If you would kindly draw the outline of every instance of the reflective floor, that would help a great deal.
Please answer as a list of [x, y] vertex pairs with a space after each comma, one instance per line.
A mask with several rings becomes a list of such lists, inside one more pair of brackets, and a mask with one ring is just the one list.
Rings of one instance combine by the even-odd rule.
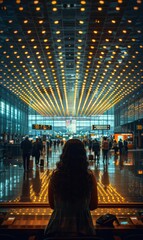
[[[90, 168], [95, 172], [96, 178], [98, 182], [98, 191], [99, 203], [120, 203], [143, 202], [143, 150], [129, 150], [127, 155], [118, 156], [120, 155], [114, 156], [114, 152], [110, 150], [109, 157], [109, 161], [107, 164], [103, 164], [102, 151], [100, 155], [99, 163], [92, 161], [89, 162]], [[47, 191], [49, 180], [50, 175], [56, 164], [58, 160], [61, 153], [61, 147], [55, 149], [52, 148], [49, 154], [49, 156], [45, 155], [44, 158], [44, 167], [36, 167], [34, 161], [31, 160], [31, 171], [24, 173], [21, 156], [11, 159], [1, 159], [0, 164], [0, 202], [6, 202], [17, 203], [21, 202], [44, 203], [48, 203], [48, 198]], [[88, 148], [87, 150], [87, 155], [89, 155]]]

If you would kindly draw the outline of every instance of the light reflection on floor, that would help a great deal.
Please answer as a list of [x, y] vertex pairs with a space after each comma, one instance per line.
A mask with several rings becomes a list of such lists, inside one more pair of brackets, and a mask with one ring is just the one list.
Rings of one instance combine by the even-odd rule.
[[[110, 152], [109, 157], [109, 164], [103, 164], [102, 157], [102, 152], [100, 155], [100, 159], [99, 164], [92, 161], [89, 164], [90, 167], [95, 173], [98, 184], [98, 193], [99, 203], [112, 203], [143, 202], [143, 150], [139, 150], [133, 151], [134, 150], [128, 152], [128, 154], [121, 157], [119, 155], [115, 156], [113, 151]], [[28, 173], [24, 173], [22, 163], [21, 157], [16, 159], [1, 161], [0, 164], [0, 202], [28, 202], [47, 203], [48, 199], [47, 192], [50, 174], [55, 167], [58, 160], [61, 152], [61, 148], [50, 151], [49, 157], [45, 156], [44, 167], [36, 168], [34, 163], [32, 169]], [[89, 154], [87, 150], [87, 155]]]

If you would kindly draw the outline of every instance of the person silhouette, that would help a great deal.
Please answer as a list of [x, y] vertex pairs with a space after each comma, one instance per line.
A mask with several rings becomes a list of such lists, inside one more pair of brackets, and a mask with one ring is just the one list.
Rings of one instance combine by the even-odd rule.
[[106, 162], [104, 165], [102, 178], [101, 179], [102, 183], [104, 186], [104, 187], [106, 191], [109, 185], [109, 178], [108, 169], [108, 165]]
[[53, 172], [49, 183], [48, 192], [49, 204], [53, 211], [49, 222], [45, 230], [45, 237], [54, 236], [65, 236], [69, 237], [76, 236], [88, 236], [96, 234], [94, 228], [90, 211], [96, 209], [98, 205], [97, 184], [94, 174], [89, 168], [86, 152], [83, 142], [77, 139], [69, 139], [65, 144], [63, 148], [62, 153], [60, 156], [60, 160], [57, 164], [56, 168]]
[[23, 159], [23, 163], [24, 171], [29, 171], [30, 157], [30, 156], [32, 152], [32, 143], [29, 139], [27, 135], [25, 138], [21, 143], [22, 155]]

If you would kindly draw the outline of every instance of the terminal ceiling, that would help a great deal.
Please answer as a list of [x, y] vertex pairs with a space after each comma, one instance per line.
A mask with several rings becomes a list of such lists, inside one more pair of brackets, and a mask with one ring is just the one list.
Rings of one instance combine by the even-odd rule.
[[85, 1], [75, 0], [59, 0], [55, 1], [49, 0], [0, 0], [0, 84], [17, 96], [43, 116], [86, 116], [102, 114], [119, 102], [142, 92], [143, 86], [143, 1], [139, 0], [119, 0], [103, 1], [89, 0]]

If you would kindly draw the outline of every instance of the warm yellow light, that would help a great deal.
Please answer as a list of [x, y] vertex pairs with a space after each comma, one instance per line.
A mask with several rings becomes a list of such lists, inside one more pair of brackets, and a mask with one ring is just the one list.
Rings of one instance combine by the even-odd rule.
[[19, 11], [23, 11], [23, 7], [19, 7]]
[[84, 5], [86, 4], [86, 1], [81, 1], [81, 4]]
[[57, 20], [53, 22], [55, 23], [53, 24], [59, 24], [59, 21]]
[[52, 10], [55, 11], [57, 11], [57, 8], [53, 8]]
[[53, 1], [51, 2], [52, 4], [53, 5], [57, 4], [57, 1]]
[[42, 24], [43, 22], [43, 20], [39, 20], [39, 24]]
[[138, 6], [134, 6], [133, 8], [135, 11], [139, 9]]

